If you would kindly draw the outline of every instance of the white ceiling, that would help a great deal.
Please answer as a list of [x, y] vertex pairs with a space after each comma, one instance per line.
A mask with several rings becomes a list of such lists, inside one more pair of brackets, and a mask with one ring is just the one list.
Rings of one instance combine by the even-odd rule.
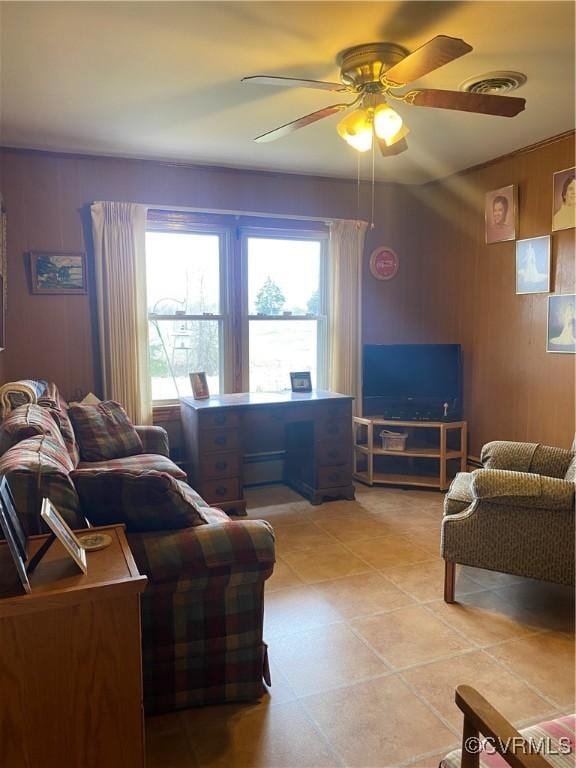
[[[574, 127], [574, 2], [453, 1], [397, 2], [2, 2], [0, 8], [2, 26], [1, 49], [2, 145], [134, 157], [355, 178], [357, 154], [336, 135], [336, 115], [270, 144], [254, 144], [252, 137], [341, 99], [341, 94], [313, 90], [256, 86], [240, 83], [241, 76], [263, 74], [338, 80], [337, 52], [349, 46], [372, 41], [394, 41], [412, 50], [439, 33], [462, 38], [475, 50], [420, 80], [418, 86], [454, 89], [471, 76], [501, 69], [525, 72], [529, 81], [516, 94], [527, 99], [527, 111], [512, 119], [403, 106], [399, 109], [411, 129], [408, 152], [394, 158], [376, 157], [376, 177], [381, 180], [420, 183], [469, 167]], [[371, 157], [363, 155], [363, 175], [369, 175]]]

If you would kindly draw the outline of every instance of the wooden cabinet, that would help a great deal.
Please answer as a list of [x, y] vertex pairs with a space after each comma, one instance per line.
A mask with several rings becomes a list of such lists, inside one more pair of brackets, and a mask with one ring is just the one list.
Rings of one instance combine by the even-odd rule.
[[184, 443], [190, 468], [190, 482], [209, 503], [241, 515], [245, 510], [246, 504], [243, 494], [243, 462], [246, 455], [270, 452], [281, 452], [284, 458], [284, 481], [315, 504], [331, 498], [354, 498], [352, 479], [352, 398], [334, 393], [316, 391], [310, 394], [288, 393], [251, 393], [213, 396], [208, 400], [181, 399], [181, 407]]
[[[450, 422], [408, 421], [388, 420], [376, 417], [355, 417], [353, 421], [354, 427], [354, 478], [369, 485], [382, 484], [417, 486], [446, 490], [456, 471], [467, 471], [467, 425], [466, 421]], [[384, 429], [409, 433], [405, 450], [388, 450], [382, 447], [380, 432]]]
[[[80, 573], [58, 541], [54, 542], [30, 579], [33, 592], [23, 595], [5, 542], [0, 544], [0, 766], [18, 768], [145, 768], [142, 699], [141, 646], [139, 596], [147, 581], [137, 570], [121, 526], [101, 529], [112, 535], [113, 543], [105, 549], [87, 553], [88, 573]], [[32, 556], [46, 539], [42, 535], [29, 539], [29, 552]]]

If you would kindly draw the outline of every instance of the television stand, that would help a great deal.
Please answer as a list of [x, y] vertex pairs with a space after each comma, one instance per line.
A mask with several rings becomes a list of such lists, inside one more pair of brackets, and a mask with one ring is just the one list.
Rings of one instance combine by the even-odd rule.
[[[412, 420], [400, 421], [373, 416], [369, 417], [353, 417], [354, 452], [353, 477], [366, 485], [394, 485], [426, 487], [431, 489], [446, 490], [457, 471], [467, 471], [467, 421], [426, 421]], [[384, 449], [379, 434], [384, 428], [408, 433], [406, 449], [401, 451]]]

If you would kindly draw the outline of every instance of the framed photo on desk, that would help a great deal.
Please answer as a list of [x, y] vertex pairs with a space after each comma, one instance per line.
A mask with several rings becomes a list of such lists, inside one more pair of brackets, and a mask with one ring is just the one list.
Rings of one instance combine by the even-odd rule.
[[311, 373], [307, 371], [303, 372], [291, 372], [290, 375], [292, 392], [308, 393], [312, 392]]

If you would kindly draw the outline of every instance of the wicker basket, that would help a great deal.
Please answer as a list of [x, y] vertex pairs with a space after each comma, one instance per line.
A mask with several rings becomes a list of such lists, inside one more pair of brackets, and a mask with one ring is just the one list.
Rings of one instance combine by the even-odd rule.
[[382, 449], [390, 451], [396, 451], [400, 452], [406, 450], [406, 442], [408, 437], [408, 433], [401, 433], [388, 430], [382, 430], [380, 433], [380, 437], [382, 441]]

